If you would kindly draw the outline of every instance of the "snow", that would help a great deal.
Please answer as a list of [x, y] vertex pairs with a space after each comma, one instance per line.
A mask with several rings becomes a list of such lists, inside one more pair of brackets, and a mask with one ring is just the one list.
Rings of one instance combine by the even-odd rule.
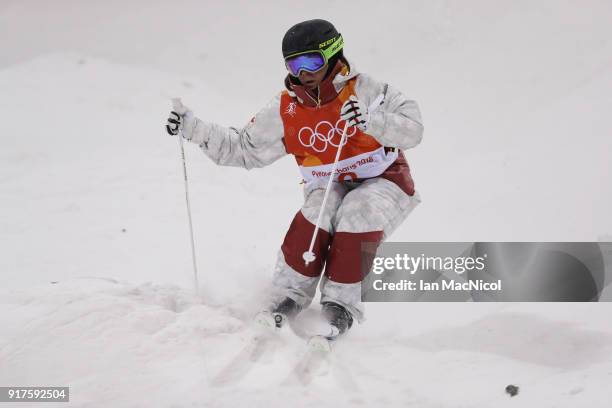
[[[5, 1], [0, 4], [0, 107], [3, 133], [0, 137], [0, 273], [0, 385], [70, 385], [72, 402], [58, 406], [86, 407], [365, 406], [464, 407], [517, 406], [604, 407], [612, 397], [612, 333], [609, 304], [369, 304], [367, 323], [355, 328], [331, 356], [299, 379], [292, 375], [304, 352], [304, 343], [286, 332], [257, 364], [239, 358], [250, 345], [249, 319], [263, 303], [279, 243], [302, 198], [297, 167], [289, 156], [267, 168], [250, 171], [215, 166], [192, 146], [186, 146], [202, 295], [194, 295], [178, 141], [162, 132], [171, 97], [180, 96], [201, 118], [240, 127], [281, 88], [280, 38], [291, 23], [320, 16], [335, 22], [345, 37], [347, 53], [361, 70], [388, 81], [421, 104], [426, 128], [423, 145], [407, 153], [423, 203], [391, 238], [396, 241], [593, 241], [612, 234], [611, 128], [608, 111], [612, 101], [612, 44], [608, 20], [612, 7], [607, 1], [567, 2], [406, 1], [371, 7], [371, 2], [312, 1], [307, 3], [162, 1], [50, 2], [39, 1]], [[521, 387], [515, 398], [503, 392], [508, 383]]]

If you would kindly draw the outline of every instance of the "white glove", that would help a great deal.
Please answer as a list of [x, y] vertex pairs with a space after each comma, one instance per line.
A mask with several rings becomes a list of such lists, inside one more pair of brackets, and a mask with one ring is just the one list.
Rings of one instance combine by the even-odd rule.
[[351, 95], [349, 99], [343, 104], [341, 108], [340, 115], [341, 119], [348, 122], [349, 126], [354, 126], [358, 127], [361, 131], [366, 131], [370, 118], [367, 106], [353, 95]]
[[167, 133], [174, 136], [181, 132], [184, 139], [191, 141], [193, 137], [196, 124], [196, 119], [192, 111], [181, 103], [179, 99], [173, 99], [173, 109], [170, 113], [166, 125], [166, 129]]

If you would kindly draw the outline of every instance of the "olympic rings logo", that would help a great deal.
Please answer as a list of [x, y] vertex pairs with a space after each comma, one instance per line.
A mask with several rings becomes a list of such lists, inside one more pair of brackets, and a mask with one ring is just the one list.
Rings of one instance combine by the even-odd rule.
[[[298, 133], [298, 139], [302, 146], [311, 148], [315, 151], [319, 153], [326, 151], [329, 145], [337, 148], [339, 146], [344, 126], [340, 126], [341, 122], [345, 122], [340, 118], [334, 125], [328, 121], [321, 121], [315, 126], [314, 130], [307, 126], [301, 128]], [[357, 131], [356, 127], [352, 126], [348, 128], [344, 145], [348, 142], [348, 138], [354, 136]], [[336, 142], [333, 141], [336, 135], [338, 136]]]

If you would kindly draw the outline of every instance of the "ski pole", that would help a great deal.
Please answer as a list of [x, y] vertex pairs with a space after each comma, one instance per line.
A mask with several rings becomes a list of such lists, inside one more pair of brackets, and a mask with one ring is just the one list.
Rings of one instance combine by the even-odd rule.
[[[194, 284], [196, 295], [199, 295], [199, 285], [194, 238], [189, 192], [187, 172], [185, 154], [183, 141], [182, 126], [181, 124], [178, 136], [183, 167], [184, 181], [186, 204], [187, 211], [191, 245], [194, 277]], [[184, 113], [185, 109], [180, 98], [172, 98], [173, 109], [179, 114]]]
[[[347, 138], [346, 136], [348, 128], [348, 123], [346, 120], [341, 138], [332, 168], [318, 216], [310, 243], [308, 251], [304, 252], [302, 256], [306, 266], [317, 258], [316, 257], [313, 251], [315, 241], [326, 205], [326, 203], [334, 176], [338, 164], [341, 151], [345, 143]], [[383, 104], [386, 91], [386, 87], [384, 92], [378, 95], [369, 107], [369, 112], [371, 113], [378, 109], [379, 106]]]
[[326, 206], [326, 202], [328, 198], [330, 189], [331, 189], [331, 184], [334, 178], [334, 174], [336, 170], [342, 148], [345, 143], [348, 126], [348, 121], [345, 121], [345, 126], [344, 126], [341, 138], [336, 154], [334, 162], [332, 166], [330, 177], [329, 177], [324, 196], [320, 209], [318, 217], [315, 225], [315, 229], [312, 236], [308, 251], [303, 253], [303, 257], [306, 266], [311, 262], [317, 259], [313, 251], [314, 245], [324, 211]]

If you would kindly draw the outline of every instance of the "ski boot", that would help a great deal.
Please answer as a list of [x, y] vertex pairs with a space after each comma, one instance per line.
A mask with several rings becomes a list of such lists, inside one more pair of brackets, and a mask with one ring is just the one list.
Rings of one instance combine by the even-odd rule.
[[329, 331], [324, 334], [316, 335], [311, 337], [308, 342], [310, 348], [319, 351], [326, 352], [330, 352], [332, 347], [332, 343], [340, 336], [347, 332], [351, 327], [353, 323], [352, 315], [343, 306], [333, 302], [324, 302], [322, 305], [322, 313], [324, 317], [329, 325], [328, 329]]
[[334, 337], [340, 336], [346, 332], [352, 327], [353, 321], [353, 317], [347, 309], [341, 305], [334, 302], [323, 302], [322, 305], [322, 314], [332, 327], [336, 329], [337, 333], [335, 333]]
[[292, 299], [287, 297], [270, 311], [263, 311], [257, 314], [255, 318], [255, 323], [260, 326], [275, 331], [279, 331], [287, 321], [294, 318], [303, 308]]

